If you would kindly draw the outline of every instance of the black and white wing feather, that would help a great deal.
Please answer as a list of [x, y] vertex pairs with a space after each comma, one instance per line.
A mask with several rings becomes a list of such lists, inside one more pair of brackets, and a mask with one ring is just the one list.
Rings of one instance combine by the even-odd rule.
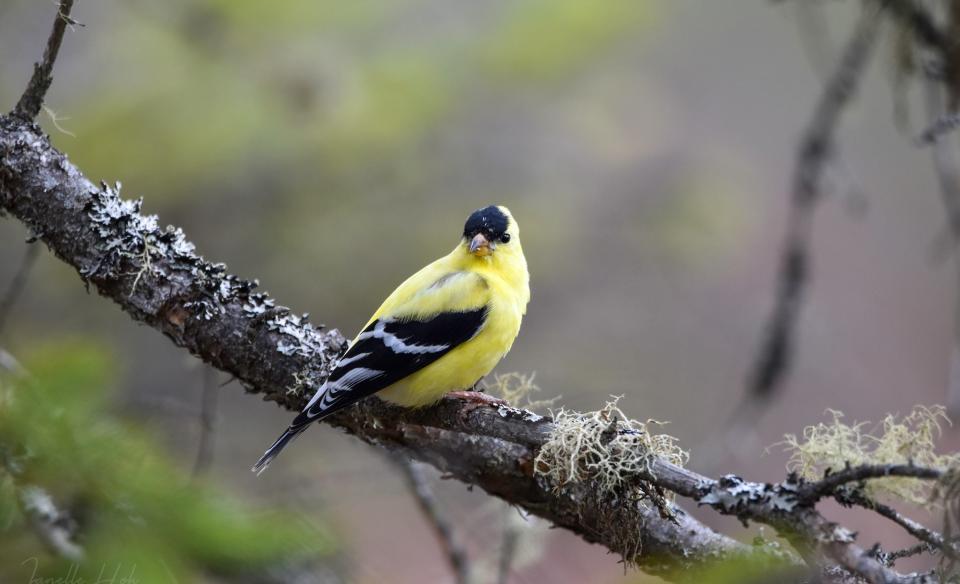
[[[470, 310], [443, 312], [426, 317], [381, 317], [371, 322], [359, 335], [354, 343], [341, 358], [328, 379], [280, 438], [269, 448], [252, 469], [261, 473], [278, 453], [312, 423], [385, 388], [429, 365], [476, 335], [485, 323], [488, 310], [486, 306]], [[427, 290], [439, 289], [450, 277], [440, 279]]]

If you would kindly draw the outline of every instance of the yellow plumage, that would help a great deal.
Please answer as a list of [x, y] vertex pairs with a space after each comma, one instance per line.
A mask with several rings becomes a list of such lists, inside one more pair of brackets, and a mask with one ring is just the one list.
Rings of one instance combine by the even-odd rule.
[[469, 388], [490, 372], [510, 349], [518, 334], [530, 295], [528, 270], [520, 242], [518, 225], [506, 208], [490, 206], [476, 211], [467, 219], [460, 243], [447, 255], [431, 263], [407, 279], [386, 299], [357, 336], [323, 385], [289, 427], [253, 467], [260, 473], [284, 447], [311, 424], [371, 394], [407, 407], [419, 407], [438, 401], [445, 393]]

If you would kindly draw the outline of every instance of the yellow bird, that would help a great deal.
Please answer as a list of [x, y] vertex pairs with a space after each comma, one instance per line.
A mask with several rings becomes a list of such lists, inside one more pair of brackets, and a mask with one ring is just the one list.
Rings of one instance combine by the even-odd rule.
[[420, 407], [437, 402], [448, 392], [470, 388], [491, 371], [510, 349], [517, 335], [530, 297], [528, 268], [521, 246], [518, 225], [505, 206], [488, 206], [472, 213], [466, 221], [461, 240], [451, 253], [431, 263], [404, 281], [379, 307], [340, 359], [327, 380], [289, 427], [253, 466], [253, 472], [261, 473], [289, 442], [313, 423], [374, 393], [387, 400], [408, 407]]

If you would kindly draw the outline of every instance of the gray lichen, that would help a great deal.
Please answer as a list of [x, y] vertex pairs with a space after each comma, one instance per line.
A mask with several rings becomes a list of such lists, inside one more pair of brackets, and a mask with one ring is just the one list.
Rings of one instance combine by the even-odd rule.
[[799, 484], [795, 476], [786, 481], [775, 485], [747, 482], [734, 474], [722, 476], [713, 488], [697, 502], [716, 508], [732, 514], [737, 514], [748, 506], [755, 510], [759, 508], [772, 515], [793, 511], [798, 503], [797, 490]]
[[184, 270], [193, 278], [195, 289], [194, 299], [184, 303], [184, 308], [191, 310], [196, 317], [206, 320], [225, 313], [225, 306], [239, 299], [250, 312], [273, 306], [266, 294], [252, 292], [259, 284], [227, 273], [225, 264], [208, 262], [196, 253], [194, 245], [187, 240], [181, 229], [172, 227], [161, 229], [157, 215], [141, 215], [142, 199], [128, 200], [120, 197], [121, 185], [118, 181], [112, 186], [105, 183], [91, 193], [85, 208], [87, 215], [97, 228], [99, 251], [98, 260], [80, 273], [86, 279], [118, 279], [124, 276], [132, 276], [130, 295], [136, 291], [135, 286], [145, 278], [153, 278], [162, 283], [172, 277], [171, 271]]

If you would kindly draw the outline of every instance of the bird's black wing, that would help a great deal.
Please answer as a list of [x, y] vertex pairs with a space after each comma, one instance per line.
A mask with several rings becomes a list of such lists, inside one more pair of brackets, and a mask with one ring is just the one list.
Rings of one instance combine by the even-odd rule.
[[342, 358], [319, 393], [292, 424], [307, 424], [385, 388], [429, 365], [477, 334], [485, 322], [488, 309], [485, 307], [470, 311], [441, 313], [422, 320], [384, 318], [373, 321], [358, 337], [356, 342]]
[[373, 321], [361, 332], [356, 341], [341, 358], [328, 379], [305, 408], [252, 468], [256, 472], [261, 473], [284, 447], [314, 422], [381, 390], [427, 366], [476, 335], [486, 322], [488, 307], [482, 307], [474, 310], [440, 313], [423, 319], [409, 318], [383, 318]]

